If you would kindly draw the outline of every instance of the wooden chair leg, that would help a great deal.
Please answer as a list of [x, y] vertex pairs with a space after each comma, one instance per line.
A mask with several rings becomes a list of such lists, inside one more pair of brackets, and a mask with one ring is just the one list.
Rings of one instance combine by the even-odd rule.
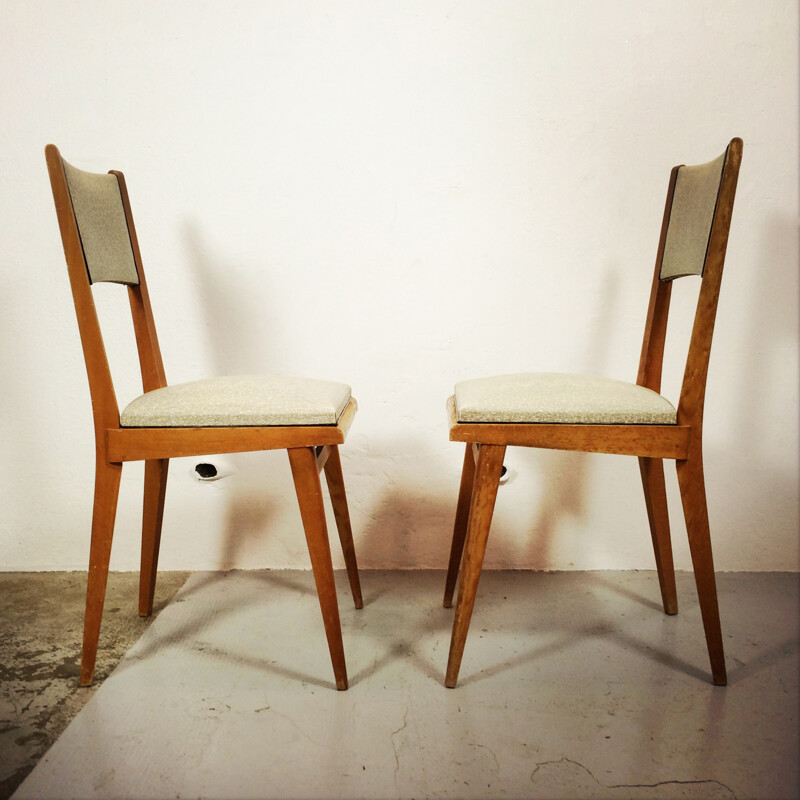
[[639, 463], [646, 505], [664, 609], [665, 613], [671, 615], [676, 614], [678, 610], [677, 598], [664, 473], [662, 460], [654, 458], [639, 458]]
[[499, 445], [480, 445], [474, 480], [462, 569], [448, 661], [445, 685], [451, 689], [456, 686], [470, 621], [473, 609], [501, 474], [506, 447]]
[[355, 607], [360, 610], [363, 606], [363, 602], [351, 524], [338, 446], [332, 445], [324, 467], [326, 480], [336, 523]]
[[95, 489], [87, 588], [80, 682], [80, 686], [88, 686], [92, 683], [96, 660], [107, 582], [110, 556], [122, 467], [119, 463], [107, 463], [98, 458], [96, 466]]
[[337, 689], [345, 691], [348, 687], [347, 675], [333, 571], [321, 487], [314, 448], [289, 448], [288, 453], [318, 595], [335, 677]]
[[165, 459], [145, 461], [143, 516], [139, 603], [139, 615], [147, 617], [152, 613], [162, 526], [169, 460]]
[[713, 683], [717, 685], [726, 685], [727, 680], [713, 560], [703, 471], [702, 454], [699, 447], [695, 445], [689, 459], [676, 461], [677, 471], [698, 595], [711, 666]]
[[475, 462], [472, 443], [468, 443], [466, 446], [455, 518], [443, 604], [446, 609], [451, 607], [465, 541], [475, 473]]

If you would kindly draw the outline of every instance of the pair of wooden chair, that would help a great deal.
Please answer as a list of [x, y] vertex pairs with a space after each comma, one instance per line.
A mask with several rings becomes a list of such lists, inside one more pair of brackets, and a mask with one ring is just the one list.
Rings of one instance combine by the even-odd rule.
[[[47, 145], [46, 158], [70, 278], [88, 376], [94, 416], [96, 477], [80, 684], [92, 683], [99, 636], [122, 465], [126, 461], [144, 460], [145, 469], [139, 611], [144, 617], [152, 612], [169, 459], [175, 457], [275, 449], [287, 449], [306, 537], [338, 690], [345, 690], [348, 683], [320, 478], [324, 469], [355, 605], [362, 608], [361, 589], [338, 447], [345, 439], [357, 406], [345, 384], [274, 376], [241, 376], [167, 385], [124, 177], [121, 173], [89, 174], [66, 163], [54, 145]], [[448, 404], [451, 440], [467, 443], [443, 603], [451, 606], [460, 568], [461, 576], [445, 684], [456, 686], [507, 445], [635, 455], [639, 460], [665, 613], [678, 612], [662, 459], [675, 459], [714, 684], [727, 683], [703, 477], [702, 422], [709, 354], [743, 143], [735, 138], [717, 160], [696, 167], [674, 167], [670, 179], [636, 384], [582, 376], [554, 374], [507, 375], [458, 383]], [[145, 393], [119, 411], [90, 285], [104, 280], [127, 285]], [[687, 275], [701, 276], [702, 281], [678, 409], [659, 394], [672, 280]]]

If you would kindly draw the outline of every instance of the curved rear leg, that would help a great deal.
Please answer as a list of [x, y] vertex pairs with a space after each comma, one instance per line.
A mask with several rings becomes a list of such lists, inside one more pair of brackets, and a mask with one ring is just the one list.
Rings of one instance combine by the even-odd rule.
[[666, 614], [677, 614], [678, 608], [666, 492], [663, 464], [661, 459], [639, 457], [639, 464], [659, 580], [663, 606]]
[[343, 554], [355, 607], [359, 609], [363, 608], [363, 603], [356, 556], [340, 457], [338, 446], [331, 444], [329, 455], [325, 463], [325, 475]]
[[714, 684], [726, 686], [727, 680], [711, 543], [701, 449], [696, 445], [689, 459], [676, 462], [677, 471], [696, 583]]
[[467, 443], [465, 453], [455, 518], [443, 604], [446, 609], [451, 607], [465, 542], [475, 473], [475, 462], [472, 443]]

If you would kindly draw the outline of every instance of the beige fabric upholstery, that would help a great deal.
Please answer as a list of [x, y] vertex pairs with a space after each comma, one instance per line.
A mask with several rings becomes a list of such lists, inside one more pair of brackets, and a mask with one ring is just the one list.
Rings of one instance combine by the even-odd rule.
[[688, 275], [702, 275], [726, 153], [715, 160], [703, 165], [679, 167], [660, 272], [660, 279], [669, 280]]
[[350, 386], [332, 382], [274, 375], [246, 375], [215, 378], [169, 386], [146, 393], [129, 404], [121, 413], [121, 426], [126, 427], [195, 427], [314, 425], [335, 425], [351, 397]]
[[113, 174], [91, 173], [75, 168], [62, 159], [71, 199], [77, 222], [91, 282], [117, 282], [136, 286], [139, 282], [117, 178]]
[[455, 404], [457, 421], [466, 423], [507, 422], [527, 423], [672, 424], [676, 423], [676, 411], [670, 402], [652, 390], [633, 384], [611, 379], [570, 374], [552, 373], [525, 373], [469, 380], [457, 383], [455, 389]]

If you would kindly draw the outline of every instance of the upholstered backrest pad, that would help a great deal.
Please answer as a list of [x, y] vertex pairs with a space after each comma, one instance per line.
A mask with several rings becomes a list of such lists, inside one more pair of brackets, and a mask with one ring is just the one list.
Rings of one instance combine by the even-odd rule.
[[116, 282], [138, 286], [139, 281], [117, 178], [113, 174], [91, 173], [76, 168], [62, 160], [91, 282]]
[[713, 161], [698, 166], [683, 166], [679, 168], [673, 198], [660, 273], [661, 280], [671, 280], [678, 277], [702, 274], [719, 190], [726, 153]]

